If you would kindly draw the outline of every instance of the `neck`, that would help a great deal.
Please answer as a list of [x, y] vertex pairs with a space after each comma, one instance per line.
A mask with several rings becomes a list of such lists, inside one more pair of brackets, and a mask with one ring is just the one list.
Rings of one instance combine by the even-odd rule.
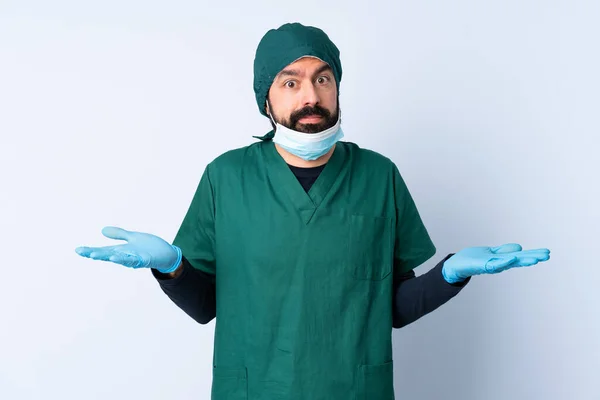
[[287, 151], [275, 143], [275, 147], [277, 151], [287, 164], [297, 167], [304, 168], [316, 167], [321, 166], [327, 163], [331, 157], [335, 149], [336, 145], [335, 145], [325, 154], [317, 159], [308, 161], [301, 158]]

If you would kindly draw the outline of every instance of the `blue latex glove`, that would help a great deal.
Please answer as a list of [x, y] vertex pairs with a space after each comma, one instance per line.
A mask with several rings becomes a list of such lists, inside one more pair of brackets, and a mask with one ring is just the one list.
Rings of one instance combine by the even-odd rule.
[[456, 283], [464, 280], [473, 275], [486, 274], [495, 274], [512, 268], [530, 266], [534, 265], [541, 261], [547, 261], [550, 257], [550, 250], [545, 248], [523, 251], [519, 244], [510, 243], [495, 247], [472, 247], [463, 249], [445, 261], [442, 269], [442, 273], [446, 281], [450, 283]]
[[126, 241], [129, 243], [104, 247], [79, 247], [74, 250], [81, 256], [97, 260], [109, 261], [132, 268], [153, 268], [163, 273], [167, 273], [172, 272], [177, 269], [182, 259], [182, 252], [178, 247], [170, 244], [157, 236], [146, 233], [129, 231], [116, 227], [105, 227], [102, 231], [103, 235], [109, 238]]

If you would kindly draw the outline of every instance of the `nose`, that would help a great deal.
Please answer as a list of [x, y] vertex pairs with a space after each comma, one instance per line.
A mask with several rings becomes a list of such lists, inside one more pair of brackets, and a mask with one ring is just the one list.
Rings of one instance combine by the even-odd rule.
[[314, 106], [319, 103], [320, 99], [317, 91], [313, 83], [302, 84], [301, 97], [301, 101], [304, 106]]

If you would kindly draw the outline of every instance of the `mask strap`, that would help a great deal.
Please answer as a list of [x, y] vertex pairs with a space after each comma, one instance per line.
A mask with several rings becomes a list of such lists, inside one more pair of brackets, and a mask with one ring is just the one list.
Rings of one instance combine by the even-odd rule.
[[[266, 100], [266, 104], [268, 105], [269, 109], [269, 117], [275, 126], [277, 125], [277, 124], [272, 116], [273, 112], [272, 114], [272, 109], [270, 105], [268, 100]], [[276, 131], [276, 128], [275, 129]]]

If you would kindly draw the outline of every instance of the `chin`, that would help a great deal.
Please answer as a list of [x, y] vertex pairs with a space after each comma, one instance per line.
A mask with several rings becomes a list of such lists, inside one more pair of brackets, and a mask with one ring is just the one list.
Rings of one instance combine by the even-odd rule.
[[306, 133], [317, 133], [322, 131], [326, 129], [323, 124], [302, 124], [298, 123], [296, 126], [295, 130], [299, 132]]

